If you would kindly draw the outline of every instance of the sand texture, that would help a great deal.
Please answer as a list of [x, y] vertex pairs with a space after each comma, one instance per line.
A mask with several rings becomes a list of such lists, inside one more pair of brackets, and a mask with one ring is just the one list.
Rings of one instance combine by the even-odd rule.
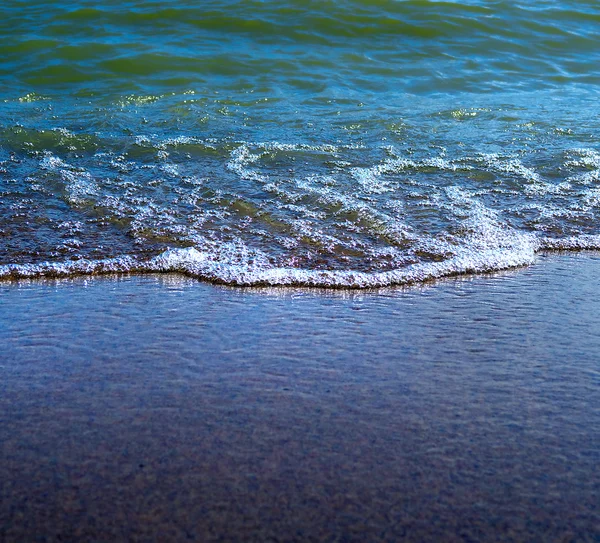
[[131, 276], [0, 283], [0, 541], [600, 541], [600, 299], [597, 295], [600, 259], [596, 254], [542, 256], [533, 267], [502, 274], [444, 281], [407, 289], [343, 292], [294, 289], [246, 290], [212, 286], [174, 275]]

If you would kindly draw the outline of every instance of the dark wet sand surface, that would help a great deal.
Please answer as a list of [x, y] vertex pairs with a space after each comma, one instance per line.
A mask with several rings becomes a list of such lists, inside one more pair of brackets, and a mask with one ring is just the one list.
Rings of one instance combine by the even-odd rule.
[[283, 289], [246, 290], [217, 287], [173, 275], [0, 283], [0, 540], [5, 541], [276, 541], [433, 541], [600, 541], [600, 255], [591, 253], [541, 257], [534, 267], [498, 275], [445, 281], [408, 289], [342, 292]]

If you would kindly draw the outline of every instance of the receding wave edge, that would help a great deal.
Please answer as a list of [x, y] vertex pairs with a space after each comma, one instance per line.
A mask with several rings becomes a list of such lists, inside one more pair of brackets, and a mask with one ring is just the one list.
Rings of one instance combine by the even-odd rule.
[[462, 275], [494, 272], [533, 264], [539, 251], [582, 250], [600, 250], [600, 236], [579, 236], [560, 240], [542, 239], [525, 241], [519, 250], [499, 248], [480, 251], [467, 251], [445, 261], [418, 263], [402, 268], [378, 272], [365, 272], [350, 270], [332, 270], [302, 269], [283, 267], [268, 267], [251, 263], [235, 264], [214, 260], [211, 255], [192, 248], [169, 249], [152, 258], [144, 260], [130, 256], [96, 260], [81, 259], [76, 261], [54, 262], [45, 262], [34, 264], [10, 264], [0, 265], [0, 280], [13, 280], [33, 278], [57, 278], [84, 275], [164, 273], [179, 273], [212, 283], [236, 286], [297, 286], [332, 288], [372, 288], [415, 284], [441, 278]]

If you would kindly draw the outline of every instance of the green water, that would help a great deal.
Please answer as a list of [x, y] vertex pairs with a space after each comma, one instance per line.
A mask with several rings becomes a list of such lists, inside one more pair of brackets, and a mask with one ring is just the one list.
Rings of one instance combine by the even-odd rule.
[[464, 2], [394, 1], [322, 2], [76, 2], [10, 1], [4, 5], [0, 26], [0, 277], [138, 270], [177, 270], [210, 280], [239, 284], [386, 285], [472, 271], [485, 271], [532, 263], [541, 250], [600, 248], [598, 121], [597, 100], [600, 10], [596, 2]]

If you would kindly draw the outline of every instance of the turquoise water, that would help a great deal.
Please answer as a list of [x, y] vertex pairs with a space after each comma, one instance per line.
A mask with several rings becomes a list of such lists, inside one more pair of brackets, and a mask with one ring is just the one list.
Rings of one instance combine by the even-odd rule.
[[55, 2], [10, 0], [3, 5], [0, 30], [0, 278], [113, 271], [181, 271], [206, 280], [236, 284], [303, 284], [319, 286], [366, 286], [399, 284], [459, 273], [489, 271], [533, 263], [541, 250], [600, 248], [600, 173], [598, 84], [600, 7], [597, 2], [537, 2], [327, 1], [311, 2], [269, 1]]

